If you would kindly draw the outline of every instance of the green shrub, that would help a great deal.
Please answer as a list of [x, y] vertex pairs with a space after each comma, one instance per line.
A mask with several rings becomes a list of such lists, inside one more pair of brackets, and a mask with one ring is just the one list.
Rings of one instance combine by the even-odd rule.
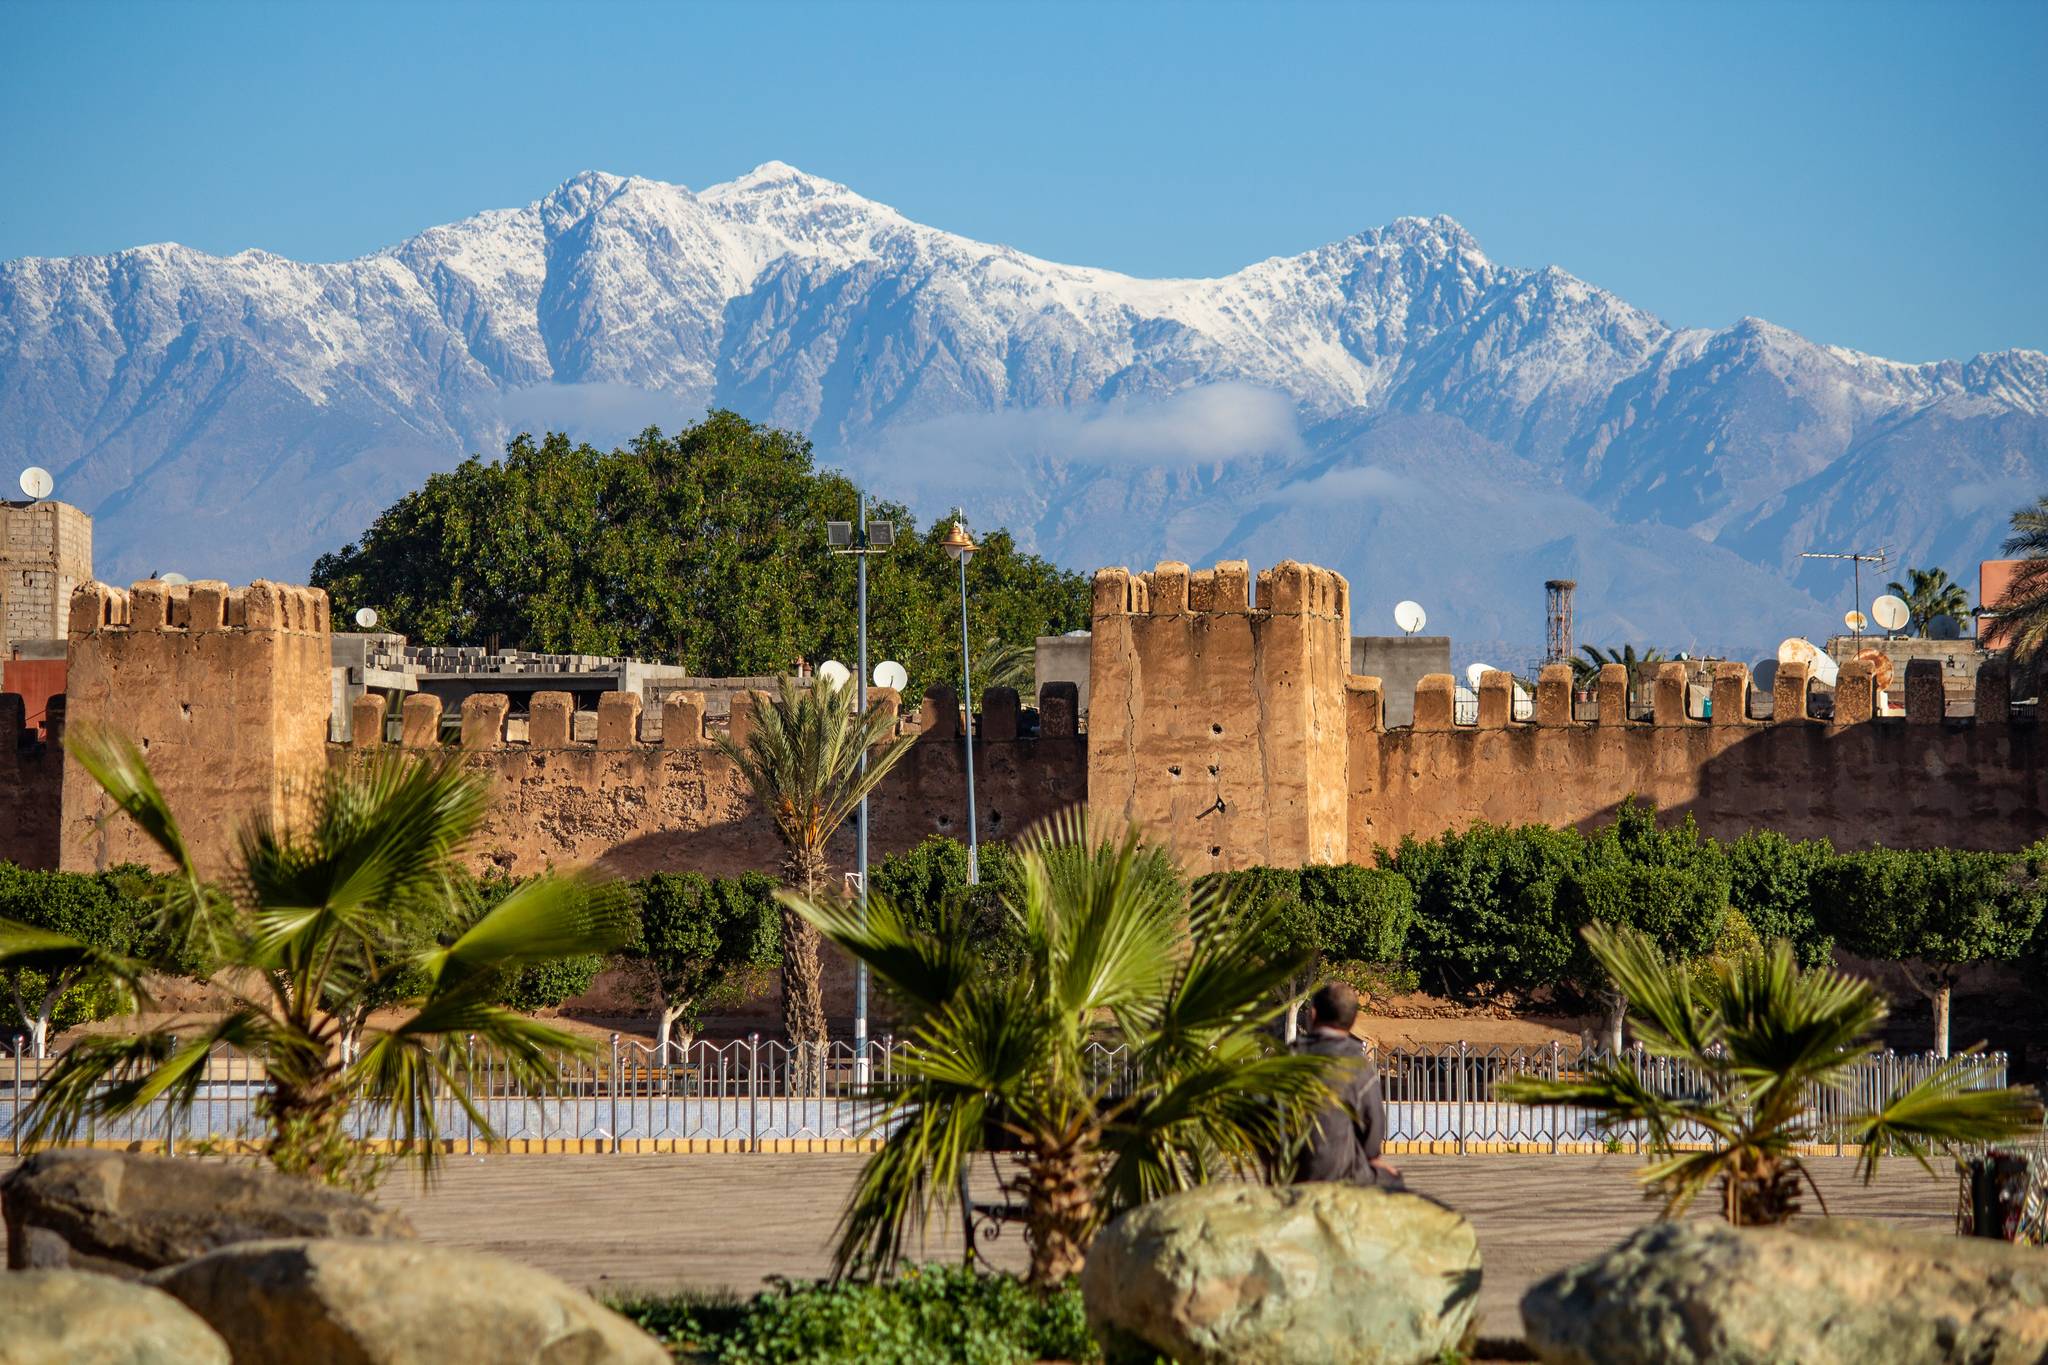
[[1814, 884], [1836, 855], [1827, 839], [1794, 841], [1772, 830], [1749, 830], [1726, 846], [1730, 877], [1730, 904], [1742, 913], [1764, 943], [1783, 938], [1791, 942], [1801, 966], [1812, 967], [1829, 961], [1834, 937], [1821, 927], [1814, 903]]
[[1070, 1284], [1042, 1302], [1014, 1276], [932, 1265], [905, 1268], [895, 1279], [879, 1283], [808, 1283], [791, 1285], [742, 1302], [723, 1296], [626, 1299], [612, 1306], [677, 1351], [721, 1365], [1003, 1365], [1047, 1359], [1090, 1361], [1100, 1358], [1086, 1328], [1078, 1287]]
[[1577, 951], [1576, 937], [1558, 915], [1556, 900], [1561, 882], [1588, 862], [1587, 841], [1577, 831], [1533, 824], [1515, 827], [1481, 823], [1425, 841], [1407, 837], [1382, 863], [1406, 877], [1414, 894], [1414, 920], [1409, 953], [1426, 986], [1454, 993], [1485, 985], [1526, 990], [1558, 981]]
[[1393, 964], [1404, 958], [1415, 917], [1415, 891], [1407, 878], [1396, 871], [1350, 864], [1306, 866], [1299, 871], [1299, 897], [1315, 919], [1318, 948], [1326, 960]]

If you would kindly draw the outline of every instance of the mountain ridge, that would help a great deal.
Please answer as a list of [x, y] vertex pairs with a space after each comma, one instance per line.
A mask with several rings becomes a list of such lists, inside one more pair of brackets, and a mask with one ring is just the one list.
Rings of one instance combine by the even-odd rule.
[[[674, 428], [714, 404], [808, 432], [825, 458], [930, 512], [955, 501], [1077, 567], [1159, 555], [1294, 554], [1343, 568], [1376, 604], [1381, 580], [1408, 566], [1400, 596], [1432, 591], [1425, 562], [1460, 560], [1437, 618], [1480, 639], [1540, 639], [1528, 517], [1473, 486], [1486, 469], [1513, 469], [1528, 506], [1544, 505], [1582, 560], [1608, 535], [1636, 567], [1580, 609], [1590, 636], [1659, 621], [1745, 649], [1827, 629], [1846, 588], [1796, 555], [1816, 538], [1890, 545], [1916, 562], [1945, 559], [1961, 578], [2048, 470], [2048, 354], [2018, 348], [1910, 365], [1814, 342], [1755, 317], [1718, 329], [1677, 327], [1559, 268], [1500, 266], [1452, 216], [1409, 217], [1212, 278], [1152, 279], [1058, 263], [921, 224], [838, 183], [772, 162], [698, 191], [641, 177], [586, 170], [521, 208], [486, 210], [346, 261], [306, 264], [254, 248], [223, 257], [161, 243], [101, 255], [0, 262], [0, 441], [59, 474], [60, 493], [96, 512], [106, 571], [302, 576], [313, 554], [339, 544], [419, 479], [526, 426], [566, 425], [603, 440], [655, 419]], [[1302, 490], [1347, 469], [1355, 472], [1334, 508]]]

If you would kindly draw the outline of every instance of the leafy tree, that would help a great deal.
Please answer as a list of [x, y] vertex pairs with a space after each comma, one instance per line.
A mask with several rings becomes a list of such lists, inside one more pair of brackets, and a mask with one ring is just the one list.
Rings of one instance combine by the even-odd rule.
[[1291, 1043], [1298, 1034], [1300, 1000], [1321, 981], [1337, 977], [1367, 990], [1381, 969], [1403, 960], [1414, 915], [1414, 892], [1404, 876], [1391, 870], [1340, 864], [1282, 868], [1260, 867], [1206, 876], [1197, 883], [1225, 896], [1236, 906], [1264, 906], [1271, 920], [1260, 948], [1269, 958], [1301, 960], [1302, 970], [1283, 984], [1283, 1039]]
[[[146, 888], [148, 873], [139, 867], [125, 866], [101, 873], [87, 874], [22, 869], [11, 864], [0, 864], [0, 921], [51, 936], [49, 953], [38, 956], [25, 936], [17, 940], [18, 950], [0, 966], [0, 980], [35, 1058], [47, 1058], [51, 1028], [62, 1028], [120, 1012], [129, 1003], [116, 972], [100, 970], [113, 965], [136, 969], [152, 949], [149, 906], [131, 891]], [[72, 945], [83, 945], [90, 951], [79, 953]]]
[[1602, 666], [1610, 663], [1626, 665], [1631, 685], [1636, 684], [1643, 670], [1666, 660], [1663, 652], [1657, 648], [1649, 648], [1639, 654], [1634, 645], [1625, 645], [1619, 650], [1605, 649], [1590, 644], [1582, 647], [1583, 657], [1574, 658], [1570, 661], [1573, 668], [1575, 686], [1582, 688], [1589, 686], [1595, 681]]
[[[859, 493], [842, 475], [817, 470], [805, 439], [719, 410], [673, 436], [651, 428], [623, 449], [604, 452], [557, 434], [518, 437], [496, 463], [473, 457], [387, 508], [357, 542], [317, 559], [311, 580], [328, 591], [338, 614], [374, 606], [389, 628], [432, 643], [504, 646], [677, 660], [705, 674], [735, 675], [788, 672], [796, 659], [851, 658], [855, 647], [854, 566], [824, 546], [822, 522], [855, 517]], [[960, 678], [958, 570], [941, 549], [945, 526], [936, 523], [922, 532], [899, 504], [870, 503], [868, 516], [898, 526], [897, 548], [869, 561], [872, 648], [906, 664], [914, 698], [931, 682]], [[988, 639], [1025, 641], [1087, 624], [1087, 581], [1017, 549], [1006, 531], [986, 531], [970, 567], [973, 626]]]
[[920, 931], [933, 934], [943, 922], [964, 935], [973, 953], [994, 970], [1008, 971], [1022, 968], [1024, 943], [1021, 926], [1007, 906], [1016, 899], [1022, 883], [1022, 869], [1012, 848], [998, 840], [978, 844], [979, 884], [969, 885], [966, 846], [959, 840], [931, 834], [910, 850], [883, 858], [869, 867], [872, 892], [888, 901], [909, 924]]
[[[1022, 972], [991, 972], [953, 932], [919, 932], [882, 899], [871, 897], [865, 922], [858, 906], [790, 897], [800, 913], [889, 984], [910, 1009], [911, 1039], [896, 1063], [897, 1079], [880, 1088], [887, 1139], [864, 1170], [842, 1223], [837, 1268], [879, 1273], [893, 1266], [934, 1206], [950, 1199], [965, 1165], [992, 1139], [1019, 1150], [1005, 1184], [1022, 1203], [1032, 1286], [1045, 1293], [1078, 1270], [1096, 1229], [1118, 1212], [1176, 1189], [1275, 1166], [1327, 1095], [1323, 1058], [1282, 1054], [1262, 1027], [1276, 1012], [1274, 992], [1301, 965], [1262, 953], [1267, 915], [1256, 906], [1239, 910], [1209, 891], [1189, 895], [1147, 874], [1136, 834], [1098, 844], [1071, 818], [1028, 840], [1022, 851], [1023, 893], [1011, 909], [1024, 927], [1027, 966]], [[1128, 1063], [1114, 1084], [1091, 1060], [1093, 1046], [1113, 1039], [1128, 1047]]]
[[[752, 729], [743, 748], [721, 735], [720, 748], [738, 765], [785, 846], [783, 884], [807, 901], [822, 895], [827, 870], [826, 847], [833, 834], [916, 741], [914, 735], [890, 736], [893, 719], [884, 709], [856, 713], [853, 687], [836, 687], [820, 676], [807, 688], [785, 677], [775, 698], [754, 707]], [[785, 1028], [792, 1043], [822, 1046], [827, 1038], [817, 931], [792, 908], [784, 911], [781, 934]], [[865, 773], [859, 768], [864, 753], [869, 757]]]
[[1005, 687], [1015, 690], [1027, 702], [1032, 699], [1036, 676], [1035, 646], [996, 642], [991, 642], [980, 650], [974, 658], [973, 681], [976, 690]]
[[[1705, 1084], [1663, 1087], [1622, 1057], [1596, 1062], [1578, 1075], [1558, 1079], [1523, 1077], [1503, 1082], [1499, 1093], [1510, 1102], [1594, 1109], [1609, 1125], [1643, 1124], [1655, 1159], [1638, 1176], [1663, 1196], [1663, 1217], [1678, 1216], [1708, 1187], [1719, 1183], [1723, 1218], [1738, 1226], [1781, 1224], [1799, 1210], [1801, 1181], [1813, 1185], [1798, 1151], [1822, 1139], [1809, 1098], [1816, 1089], [1842, 1090], [1849, 1072], [1875, 1049], [1868, 1039], [1885, 1017], [1885, 1003], [1874, 987], [1825, 968], [1801, 971], [1786, 942], [1714, 967], [1703, 984], [1686, 964], [1670, 962], [1640, 931], [1595, 925], [1586, 931], [1589, 949], [1642, 1015], [1636, 1037], [1650, 1055], [1679, 1061]], [[1845, 1117], [1846, 1138], [1858, 1145], [1865, 1182], [1874, 1177], [1881, 1155], [1894, 1148], [1913, 1156], [1932, 1173], [1927, 1157], [1938, 1144], [2007, 1140], [2040, 1123], [2040, 1107], [2028, 1089], [1971, 1090], [1968, 1071], [1959, 1058], [1917, 1085], [1897, 1089], [1878, 1106]]]
[[1815, 879], [1836, 855], [1827, 839], [1794, 841], [1773, 830], [1751, 829], [1726, 845], [1730, 884], [1730, 905], [1740, 911], [1765, 943], [1782, 938], [1792, 943], [1801, 966], [1812, 967], [1829, 962], [1834, 940], [1822, 927], [1813, 902]]
[[660, 1064], [667, 1064], [673, 1030], [681, 1023], [685, 1049], [700, 1028], [706, 1007], [742, 999], [780, 962], [780, 927], [773, 880], [757, 872], [713, 880], [697, 873], [663, 873], [644, 878], [636, 885], [640, 935], [629, 951], [651, 968], [659, 993], [656, 1047]]
[[[1692, 869], [1627, 862], [1611, 866], [1593, 866], [1568, 876], [1560, 898], [1563, 921], [1576, 927], [1599, 926], [1630, 929], [1642, 934], [1673, 960], [1691, 961], [1713, 953], [1725, 922], [1728, 884]], [[1607, 972], [1601, 960], [1587, 948], [1575, 955], [1566, 970], [1570, 979], [1602, 1004], [1602, 1042], [1617, 1053], [1623, 1045], [1623, 1025], [1630, 1001], [1624, 986]]]
[[1411, 951], [1418, 969], [1439, 991], [1455, 993], [1487, 986], [1523, 990], [1557, 983], [1575, 956], [1577, 942], [1558, 913], [1557, 896], [1564, 879], [1587, 862], [1587, 841], [1577, 831], [1536, 824], [1514, 827], [1479, 822], [1428, 841], [1408, 837], [1382, 861], [1408, 879], [1415, 897]]
[[1969, 598], [1964, 589], [1950, 580], [1946, 570], [1937, 567], [1931, 569], [1907, 568], [1907, 583], [1892, 581], [1887, 586], [1889, 591], [1904, 600], [1908, 606], [1910, 619], [1918, 635], [1926, 637], [1935, 621], [1945, 617], [1961, 619], [1970, 614]]
[[2002, 547], [2005, 554], [2023, 559], [2005, 593], [1997, 601], [1982, 603], [1984, 609], [1996, 612], [2000, 635], [2016, 662], [2028, 670], [2038, 668], [2048, 651], [2043, 650], [2048, 644], [2048, 495], [2043, 495], [2027, 506], [2014, 510], [2010, 520], [2010, 533]]
[[[517, 1083], [544, 1089], [556, 1079], [554, 1051], [585, 1051], [579, 1039], [491, 1001], [508, 969], [609, 949], [629, 927], [615, 898], [588, 884], [553, 878], [527, 880], [443, 947], [419, 950], [413, 925], [448, 911], [454, 883], [489, 803], [487, 783], [456, 765], [404, 756], [322, 775], [291, 822], [260, 812], [241, 829], [237, 862], [225, 888], [201, 880], [175, 817], [134, 745], [103, 732], [80, 730], [66, 740], [71, 754], [177, 869], [155, 887], [156, 932], [216, 966], [213, 982], [231, 997], [227, 1010], [194, 1032], [168, 1026], [82, 1039], [55, 1064], [24, 1117], [28, 1137], [65, 1137], [93, 1116], [131, 1113], [162, 1098], [182, 1112], [198, 1099], [211, 1050], [222, 1045], [264, 1053], [265, 1088], [257, 1110], [268, 1126], [266, 1156], [280, 1170], [336, 1184], [366, 1187], [380, 1170], [348, 1132], [347, 1115], [359, 1103], [388, 1114], [409, 1155], [430, 1172], [438, 1158], [439, 1104], [452, 1095], [484, 1134], [492, 1130], [462, 1084], [468, 1036], [499, 1055]], [[142, 995], [138, 974], [80, 940], [0, 923], [0, 964], [34, 953], [44, 971], [61, 950]], [[390, 982], [418, 971], [425, 985], [390, 1025], [370, 1021]]]
[[2043, 917], [2048, 844], [2038, 844], [2019, 855], [1951, 850], [1874, 850], [1838, 856], [1822, 872], [1817, 899], [1825, 907], [1838, 942], [1858, 955], [1907, 964], [1907, 977], [1933, 1005], [1933, 1049], [1948, 1056], [1952, 992], [1964, 966], [1977, 961], [2014, 961], [2027, 950]]

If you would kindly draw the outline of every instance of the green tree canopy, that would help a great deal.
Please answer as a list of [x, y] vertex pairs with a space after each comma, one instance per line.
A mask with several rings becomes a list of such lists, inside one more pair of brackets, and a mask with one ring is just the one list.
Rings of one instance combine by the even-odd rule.
[[1943, 617], [1961, 619], [1970, 613], [1969, 598], [1963, 587], [1951, 581], [1945, 569], [1908, 568], [1906, 582], [1892, 581], [1887, 585], [1889, 591], [1906, 602], [1913, 627], [1920, 636], [1926, 637], [1935, 621]]
[[682, 1023], [685, 1047], [701, 1026], [705, 1007], [740, 1000], [780, 963], [780, 911], [774, 899], [776, 882], [764, 874], [749, 872], [738, 877], [713, 879], [697, 873], [660, 873], [638, 882], [639, 937], [627, 950], [649, 966], [660, 994], [656, 1049], [665, 1065], [675, 1025]]
[[[559, 434], [517, 437], [497, 462], [473, 457], [387, 508], [359, 540], [316, 560], [311, 581], [329, 592], [338, 616], [372, 606], [387, 627], [430, 645], [484, 645], [674, 660], [708, 676], [785, 672], [797, 658], [855, 657], [854, 563], [827, 551], [823, 522], [855, 518], [859, 490], [839, 473], [818, 470], [806, 439], [719, 410], [673, 436], [651, 428], [622, 449], [602, 451]], [[910, 672], [912, 694], [960, 676], [958, 569], [940, 547], [950, 517], [922, 530], [900, 504], [870, 502], [868, 517], [897, 525], [897, 547], [870, 559], [870, 647], [873, 658], [897, 658]], [[1085, 626], [1089, 599], [1086, 579], [1018, 549], [1006, 530], [976, 530], [980, 550], [970, 563], [971, 632], [978, 646], [1029, 646], [1035, 637]]]

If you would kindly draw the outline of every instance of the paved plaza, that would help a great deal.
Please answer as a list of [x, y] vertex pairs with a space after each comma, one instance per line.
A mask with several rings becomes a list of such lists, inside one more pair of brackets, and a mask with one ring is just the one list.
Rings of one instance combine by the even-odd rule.
[[[455, 1157], [431, 1192], [421, 1193], [410, 1176], [394, 1173], [381, 1197], [407, 1211], [424, 1239], [503, 1253], [600, 1291], [683, 1286], [753, 1292], [768, 1276], [814, 1277], [827, 1273], [834, 1226], [864, 1157], [824, 1155], [649, 1156]], [[1489, 1334], [1518, 1333], [1517, 1301], [1530, 1283], [1613, 1243], [1652, 1216], [1633, 1179], [1641, 1161], [1633, 1156], [1473, 1156], [1399, 1157], [1412, 1188], [1439, 1198], [1465, 1213], [1478, 1227], [1485, 1270], [1481, 1307]], [[1810, 1162], [1833, 1213], [1949, 1229], [1956, 1187], [1951, 1179], [1930, 1177], [1909, 1159], [1889, 1162], [1868, 1190], [1855, 1179], [1853, 1159], [1825, 1157]], [[1022, 1266], [1021, 1233], [1013, 1226], [987, 1249], [996, 1265]], [[958, 1256], [960, 1233], [951, 1225], [929, 1229], [927, 1251], [934, 1259]], [[994, 1188], [984, 1164], [976, 1197], [992, 1197]]]

